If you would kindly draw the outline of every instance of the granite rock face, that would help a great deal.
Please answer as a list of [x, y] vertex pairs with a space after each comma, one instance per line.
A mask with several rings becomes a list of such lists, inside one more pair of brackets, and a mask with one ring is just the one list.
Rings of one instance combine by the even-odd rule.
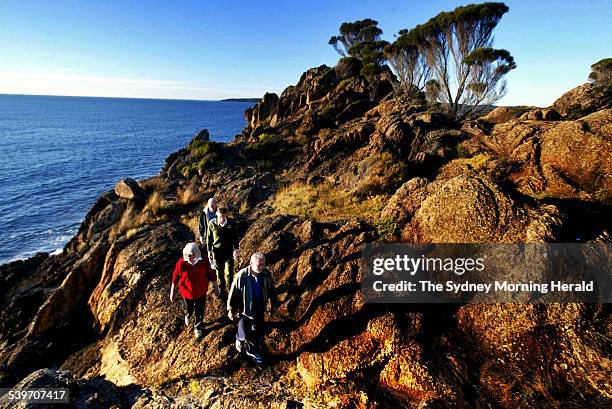
[[[72, 390], [75, 407], [316, 407], [332, 404], [338, 407], [514, 407], [517, 399], [525, 397], [527, 407], [554, 404], [581, 407], [609, 402], [612, 393], [608, 380], [610, 363], [605, 340], [610, 338], [610, 312], [602, 305], [404, 305], [380, 306], [364, 303], [360, 293], [362, 244], [388, 240], [416, 243], [538, 242], [609, 239], [611, 111], [605, 104], [571, 121], [560, 103], [551, 110], [497, 108], [476, 122], [456, 124], [423, 104], [393, 94], [394, 78], [384, 69], [368, 79], [359, 75], [359, 63], [347, 59], [334, 68], [323, 66], [311, 69], [279, 96], [268, 94], [245, 114], [248, 125], [235, 142], [218, 147], [214, 161], [204, 161], [193, 149], [210, 143], [207, 132], [201, 131], [187, 147], [169, 157], [160, 176], [143, 181], [121, 181], [115, 190], [101, 195], [62, 254], [51, 257], [45, 254], [0, 267], [0, 338], [0, 386], [60, 385]], [[268, 315], [269, 327], [265, 337], [268, 362], [260, 372], [235, 356], [234, 343], [235, 326], [225, 319], [225, 306], [211, 291], [208, 296], [203, 339], [195, 340], [192, 328], [185, 328], [181, 303], [169, 301], [170, 275], [184, 245], [195, 238], [198, 211], [212, 195], [228, 205], [241, 235], [239, 269], [254, 251], [264, 251], [279, 292], [280, 309]], [[180, 172], [193, 164], [199, 172]]]

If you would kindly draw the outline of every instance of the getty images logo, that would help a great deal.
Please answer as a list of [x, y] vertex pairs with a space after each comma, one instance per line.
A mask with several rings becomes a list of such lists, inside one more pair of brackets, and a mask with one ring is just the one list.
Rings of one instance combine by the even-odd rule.
[[452, 272], [457, 275], [461, 276], [467, 272], [476, 271], [480, 272], [485, 269], [484, 258], [454, 258], [426, 257], [422, 255], [419, 257], [411, 257], [407, 255], [396, 255], [395, 257], [381, 258], [374, 258], [372, 272], [376, 275], [381, 275], [387, 272], [405, 272], [412, 276], [419, 272]]

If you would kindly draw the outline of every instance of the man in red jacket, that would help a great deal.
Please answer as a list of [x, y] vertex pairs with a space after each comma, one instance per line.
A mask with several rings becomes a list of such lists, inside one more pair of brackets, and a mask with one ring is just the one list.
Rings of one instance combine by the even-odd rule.
[[175, 286], [179, 285], [179, 291], [182, 297], [185, 311], [185, 323], [188, 327], [191, 315], [194, 315], [195, 320], [194, 329], [195, 337], [199, 339], [203, 334], [203, 319], [209, 282], [212, 282], [214, 291], [218, 295], [219, 291], [216, 281], [216, 274], [212, 269], [207, 259], [202, 259], [199, 247], [194, 243], [188, 243], [183, 250], [183, 257], [177, 261], [172, 278], [172, 283], [170, 295], [170, 300], [174, 301], [174, 292]]

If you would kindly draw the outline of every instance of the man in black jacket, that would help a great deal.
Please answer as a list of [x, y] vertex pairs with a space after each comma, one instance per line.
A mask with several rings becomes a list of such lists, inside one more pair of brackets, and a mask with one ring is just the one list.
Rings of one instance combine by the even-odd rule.
[[216, 218], [209, 222], [207, 229], [206, 241], [209, 259], [213, 260], [213, 264], [217, 272], [217, 276], [220, 282], [221, 298], [226, 300], [233, 275], [234, 264], [234, 260], [238, 255], [239, 240], [237, 231], [233, 221], [229, 220], [227, 207], [219, 206], [216, 213]]

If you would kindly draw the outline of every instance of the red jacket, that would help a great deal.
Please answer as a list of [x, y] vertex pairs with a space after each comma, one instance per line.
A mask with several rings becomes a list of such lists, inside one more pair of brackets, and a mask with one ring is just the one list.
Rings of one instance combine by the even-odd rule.
[[174, 285], [179, 287], [181, 296], [188, 299], [194, 299], [199, 298], [207, 293], [209, 282], [216, 282], [216, 275], [210, 265], [208, 260], [204, 258], [193, 265], [186, 261], [181, 257], [177, 262], [173, 274], [172, 281]]

